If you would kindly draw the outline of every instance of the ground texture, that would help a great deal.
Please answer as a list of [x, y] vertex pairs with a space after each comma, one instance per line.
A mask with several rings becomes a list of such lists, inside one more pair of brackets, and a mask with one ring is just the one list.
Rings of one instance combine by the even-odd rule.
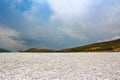
[[120, 80], [120, 53], [69, 53], [53, 53], [41, 54], [19, 53], [3, 53], [5, 54], [0, 54], [0, 80]]

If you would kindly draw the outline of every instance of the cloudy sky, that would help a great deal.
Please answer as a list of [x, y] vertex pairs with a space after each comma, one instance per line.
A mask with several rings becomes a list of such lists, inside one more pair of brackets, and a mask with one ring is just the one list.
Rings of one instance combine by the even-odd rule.
[[79, 46], [91, 43], [102, 41], [115, 39], [120, 38], [120, 0], [0, 0], [0, 48], [2, 48], [15, 51], [18, 50], [26, 49], [34, 47], [37, 48], [57, 49], [70, 48], [70, 47]]

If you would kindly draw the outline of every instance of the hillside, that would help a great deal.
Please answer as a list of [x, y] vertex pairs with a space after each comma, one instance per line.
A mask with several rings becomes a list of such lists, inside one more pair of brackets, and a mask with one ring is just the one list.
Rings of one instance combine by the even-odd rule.
[[96, 52], [109, 51], [107, 52], [112, 51], [116, 51], [116, 52], [120, 51], [120, 39], [116, 39], [118, 40], [109, 41], [97, 43], [87, 45], [73, 48], [65, 49], [58, 51], [61, 52]]
[[44, 49], [31, 48], [30, 49], [23, 51], [19, 51], [22, 52], [56, 52], [54, 50]]
[[83, 46], [76, 47], [72, 48], [70, 48], [59, 50], [55, 51], [57, 50], [43, 49], [31, 48], [27, 50], [23, 51], [19, 51], [22, 52], [120, 52], [120, 39], [118, 39], [116, 40], [103, 42], [91, 44]]
[[10, 52], [10, 51], [3, 49], [0, 48], [0, 52]]

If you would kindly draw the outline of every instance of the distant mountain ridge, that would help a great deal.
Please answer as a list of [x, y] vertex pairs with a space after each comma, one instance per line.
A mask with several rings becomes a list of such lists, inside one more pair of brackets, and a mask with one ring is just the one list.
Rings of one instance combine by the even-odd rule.
[[24, 51], [19, 51], [22, 52], [56, 52], [54, 50], [44, 49], [32, 48], [29, 49]]
[[11, 51], [0, 48], [0, 52], [11, 52]]
[[118, 39], [116, 40], [108, 41], [96, 43], [90, 44], [83, 46], [76, 47], [72, 48], [63, 49], [61, 50], [57, 50], [43, 49], [32, 48], [21, 52], [103, 52], [107, 51], [108, 52], [113, 52], [111, 51], [116, 52], [120, 52], [120, 39]]

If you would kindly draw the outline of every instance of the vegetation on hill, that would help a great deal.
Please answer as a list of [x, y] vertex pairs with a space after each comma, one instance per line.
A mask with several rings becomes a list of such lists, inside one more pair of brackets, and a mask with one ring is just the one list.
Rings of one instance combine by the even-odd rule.
[[91, 44], [83, 46], [72, 48], [60, 50], [60, 52], [96, 52], [109, 51], [120, 51], [120, 39], [116, 39], [118, 40], [109, 41], [98, 43]]
[[19, 51], [22, 52], [56, 52], [54, 50], [44, 49], [31, 48], [30, 49], [23, 51]]

